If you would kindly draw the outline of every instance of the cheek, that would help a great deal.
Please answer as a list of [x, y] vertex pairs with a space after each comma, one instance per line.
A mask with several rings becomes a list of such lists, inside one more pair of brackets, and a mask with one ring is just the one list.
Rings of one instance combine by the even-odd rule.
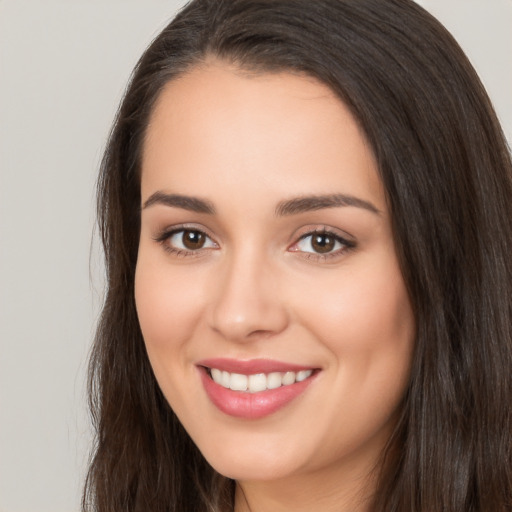
[[138, 260], [135, 277], [135, 300], [139, 321], [149, 356], [154, 367], [157, 360], [164, 359], [166, 354], [180, 353], [180, 348], [192, 334], [200, 314], [201, 296], [201, 288], [194, 285], [187, 273], [181, 272], [172, 272], [170, 268], [159, 264], [155, 264], [141, 253]]
[[[315, 421], [310, 428], [313, 430], [321, 415], [325, 414], [325, 425], [337, 425], [335, 429], [327, 428], [324, 437], [325, 457], [335, 458], [366, 443], [368, 439], [375, 438], [385, 442], [393, 427], [398, 409], [408, 384], [415, 334], [415, 322], [406, 290], [399, 269], [392, 262], [388, 265], [383, 261], [384, 270], [380, 265], [365, 266], [365, 271], [354, 270], [345, 274], [342, 281], [324, 286], [308, 296], [300, 305], [303, 319], [308, 318], [306, 328], [314, 333], [331, 355], [326, 375], [329, 379], [328, 386], [332, 391], [328, 411], [318, 414]], [[346, 440], [346, 444], [340, 443], [340, 437]]]
[[368, 357], [377, 352], [393, 352], [400, 347], [406, 348], [410, 352], [415, 329], [413, 316], [407, 292], [395, 258], [382, 256], [369, 261], [362, 259], [338, 279], [333, 279], [318, 287], [311, 286], [308, 294], [301, 294], [304, 298], [299, 307], [304, 312], [301, 316], [308, 320], [310, 329], [316, 331], [332, 351], [341, 355], [345, 353], [354, 356]]
[[200, 399], [198, 388], [191, 389], [187, 384], [196, 378], [189, 349], [189, 341], [194, 335], [198, 327], [204, 300], [204, 290], [189, 273], [174, 269], [160, 260], [158, 256], [140, 251], [135, 276], [135, 298], [138, 317], [148, 356], [154, 375], [164, 395], [176, 414], [181, 418], [188, 409], [188, 400], [195, 404]]
[[306, 328], [315, 334], [331, 354], [330, 363], [334, 370], [332, 388], [340, 390], [338, 399], [347, 409], [361, 412], [361, 421], [370, 421], [369, 412], [373, 410], [375, 420], [381, 420], [394, 411], [400, 402], [408, 383], [415, 336], [415, 322], [407, 292], [397, 264], [394, 258], [381, 257], [373, 264], [361, 261], [361, 266], [356, 266], [349, 272], [345, 272], [343, 278], [329, 283], [309, 294], [299, 307], [303, 314], [297, 314], [307, 321]]

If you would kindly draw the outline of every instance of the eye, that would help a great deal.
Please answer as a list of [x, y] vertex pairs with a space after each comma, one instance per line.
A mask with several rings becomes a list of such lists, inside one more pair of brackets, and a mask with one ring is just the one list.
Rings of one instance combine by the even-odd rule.
[[204, 233], [200, 231], [187, 229], [176, 232], [169, 237], [169, 244], [178, 249], [187, 250], [196, 250], [208, 247], [214, 247], [215, 245], [211, 239]]
[[326, 257], [331, 256], [335, 256], [351, 248], [355, 247], [355, 243], [347, 240], [334, 233], [326, 231], [319, 232], [315, 232], [304, 235], [294, 244], [290, 248], [289, 250], [299, 252], [308, 253], [312, 256]]
[[163, 233], [155, 239], [163, 244], [165, 249], [170, 252], [179, 255], [186, 255], [192, 252], [197, 252], [203, 249], [210, 249], [218, 247], [216, 243], [207, 235], [203, 231], [196, 229], [175, 229], [175, 230]]

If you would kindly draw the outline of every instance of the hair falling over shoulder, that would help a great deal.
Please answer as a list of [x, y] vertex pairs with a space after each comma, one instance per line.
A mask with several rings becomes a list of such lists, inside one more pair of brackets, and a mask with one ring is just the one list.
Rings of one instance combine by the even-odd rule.
[[398, 256], [415, 315], [417, 330], [412, 372], [399, 421], [383, 455], [372, 512], [511, 512], [512, 508], [512, 232], [512, 169], [510, 152], [487, 95], [476, 74], [456, 42], [434, 18], [410, 0], [192, 0], [148, 47], [136, 66], [112, 128], [98, 180], [98, 220], [106, 261], [106, 296], [95, 339], [89, 369], [90, 406], [97, 435], [83, 497], [83, 512], [232, 512], [235, 483], [214, 471], [198, 451], [159, 390], [147, 357], [134, 303], [134, 281], [140, 224], [140, 162], [146, 127], [154, 104], [166, 84], [212, 55], [254, 72], [293, 71], [313, 76], [330, 87], [352, 111], [372, 146], [387, 195]]

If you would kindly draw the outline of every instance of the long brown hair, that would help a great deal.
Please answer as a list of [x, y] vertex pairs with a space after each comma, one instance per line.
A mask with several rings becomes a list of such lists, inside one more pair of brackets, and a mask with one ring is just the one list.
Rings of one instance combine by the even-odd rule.
[[139, 234], [140, 158], [149, 116], [164, 85], [211, 55], [255, 72], [292, 71], [311, 75], [328, 85], [351, 110], [363, 129], [373, 149], [388, 199], [397, 252], [416, 318], [417, 331], [412, 373], [398, 424], [384, 454], [373, 512], [503, 512], [512, 510], [512, 178], [510, 153], [490, 102], [476, 74], [456, 42], [438, 22], [411, 0], [192, 0], [147, 49], [137, 65], [117, 115], [104, 156], [98, 184], [98, 219], [106, 258], [107, 294], [90, 362], [90, 400], [97, 436], [83, 499], [83, 511], [111, 512], [232, 511], [234, 483], [218, 474], [206, 462], [180, 424], [159, 389], [148, 361], [134, 305], [134, 280]]

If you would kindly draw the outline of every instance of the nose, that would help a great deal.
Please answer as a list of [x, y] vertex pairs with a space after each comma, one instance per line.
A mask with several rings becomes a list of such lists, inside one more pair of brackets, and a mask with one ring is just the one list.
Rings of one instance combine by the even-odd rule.
[[254, 254], [247, 254], [245, 257], [241, 256], [230, 261], [226, 261], [216, 277], [214, 299], [210, 306], [209, 321], [212, 329], [227, 339], [239, 342], [246, 342], [261, 338], [266, 338], [278, 334], [286, 329], [289, 321], [286, 303], [279, 294], [277, 282], [275, 275], [268, 264]]

